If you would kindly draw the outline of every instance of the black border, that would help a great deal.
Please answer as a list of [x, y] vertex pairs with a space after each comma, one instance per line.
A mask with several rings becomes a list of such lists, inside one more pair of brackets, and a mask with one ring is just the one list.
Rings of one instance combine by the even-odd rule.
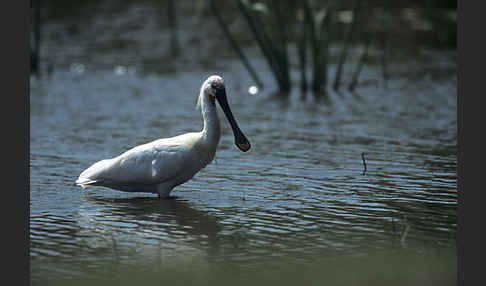
[[2, 128], [2, 162], [4, 166], [2, 173], [1, 201], [3, 205], [1, 209], [2, 226], [2, 284], [15, 285], [30, 285], [29, 239], [30, 235], [29, 216], [30, 195], [29, 188], [29, 110], [29, 84], [30, 62], [29, 45], [30, 13], [30, 1], [2, 1], [0, 7], [0, 33], [3, 39], [0, 45], [1, 63], [1, 90], [3, 111], [1, 116]]
[[463, 31], [463, 13], [464, 11], [462, 3], [458, 1], [457, 11], [458, 15], [457, 28], [457, 50], [458, 54], [457, 61], [457, 126], [457, 196], [458, 200], [457, 217], [456, 244], [457, 260], [457, 285], [464, 285], [463, 266], [462, 246], [464, 241], [463, 238], [463, 228], [464, 224], [463, 209], [464, 204], [462, 193], [464, 189], [464, 183], [462, 179], [463, 171], [462, 165], [463, 159], [462, 147], [463, 145], [463, 130], [462, 126], [463, 122], [462, 118], [463, 114], [463, 85], [461, 81], [464, 74], [462, 62], [463, 53], [461, 51], [463, 44], [463, 40], [464, 36]]
[[[486, 72], [484, 68], [486, 47], [484, 36], [484, 6], [484, 1], [458, 1], [458, 31], [457, 35], [458, 55], [457, 69], [458, 73], [457, 99], [458, 155], [458, 188], [457, 237], [456, 241], [457, 249], [457, 265], [458, 285], [479, 285], [484, 279], [484, 238], [483, 234], [485, 213], [484, 184], [481, 179], [484, 175], [484, 147], [486, 142], [483, 138], [484, 130], [484, 122], [477, 115], [483, 113], [485, 108], [481, 98], [485, 98], [484, 85]], [[469, 140], [466, 136], [467, 129], [471, 130]]]

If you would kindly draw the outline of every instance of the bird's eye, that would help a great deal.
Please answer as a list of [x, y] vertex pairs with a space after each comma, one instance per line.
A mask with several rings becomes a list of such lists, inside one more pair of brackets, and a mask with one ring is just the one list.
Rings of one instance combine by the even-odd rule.
[[214, 89], [219, 90], [223, 89], [223, 84], [219, 82], [213, 82], [212, 81], [211, 86]]

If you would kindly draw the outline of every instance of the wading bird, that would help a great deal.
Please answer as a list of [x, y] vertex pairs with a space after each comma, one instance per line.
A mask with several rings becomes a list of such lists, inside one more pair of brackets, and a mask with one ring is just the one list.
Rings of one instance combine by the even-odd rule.
[[98, 161], [81, 173], [75, 184], [85, 187], [90, 186], [102, 186], [126, 192], [142, 192], [157, 193], [160, 198], [167, 198], [174, 187], [186, 182], [213, 160], [220, 138], [220, 124], [215, 103], [218, 101], [232, 128], [236, 146], [244, 152], [250, 150], [250, 143], [239, 128], [228, 104], [223, 78], [219, 76], [212, 75], [202, 84], [197, 103], [200, 107], [204, 123], [202, 131], [183, 134], [175, 137], [159, 139], [133, 148], [114, 158]]

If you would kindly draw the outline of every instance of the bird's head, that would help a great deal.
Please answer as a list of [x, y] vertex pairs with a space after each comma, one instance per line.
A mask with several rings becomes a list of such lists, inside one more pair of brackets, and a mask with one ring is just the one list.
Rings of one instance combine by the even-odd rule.
[[201, 91], [198, 100], [197, 106], [200, 107], [203, 97], [207, 97], [214, 107], [215, 105], [217, 96], [226, 96], [224, 81], [220, 76], [216, 75], [212, 75], [206, 79], [201, 88]]
[[198, 106], [200, 106], [204, 96], [205, 96], [214, 107], [215, 107], [217, 100], [220, 105], [228, 120], [232, 128], [235, 138], [235, 143], [237, 147], [241, 150], [245, 152], [250, 149], [250, 144], [238, 126], [229, 106], [227, 99], [226, 91], [223, 78], [217, 75], [212, 75], [206, 79], [201, 88], [201, 91], [198, 100]]

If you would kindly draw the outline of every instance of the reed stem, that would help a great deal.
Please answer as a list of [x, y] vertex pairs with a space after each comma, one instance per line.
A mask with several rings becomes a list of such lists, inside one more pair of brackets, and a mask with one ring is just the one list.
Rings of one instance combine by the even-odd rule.
[[384, 83], [384, 87], [387, 88], [388, 86], [387, 81], [388, 83], [389, 76], [387, 67], [388, 49], [388, 45], [387, 40], [388, 32], [387, 23], [388, 5], [385, 0], [384, 8], [383, 6], [382, 25], [383, 32], [382, 35], [382, 55], [381, 59], [382, 67], [382, 76]]
[[367, 59], [370, 41], [371, 41], [369, 35], [366, 35], [366, 37], [364, 47], [358, 62], [354, 73], [353, 74], [348, 90], [351, 92], [353, 92], [358, 84], [359, 76], [361, 72], [363, 66]]
[[290, 86], [289, 62], [288, 55], [288, 47], [287, 30], [288, 28], [287, 21], [284, 15], [285, 12], [281, 10], [284, 9], [283, 5], [279, 5], [277, 0], [272, 0], [273, 8], [275, 11], [277, 20], [279, 37], [280, 41], [276, 48], [276, 54], [278, 61], [278, 65], [281, 71], [282, 75], [283, 85], [284, 83], [283, 90], [285, 91], [289, 91], [291, 87]]
[[210, 0], [211, 10], [223, 32], [230, 43], [233, 49], [236, 53], [258, 87], [262, 89], [264, 86], [262, 82], [253, 68], [247, 58], [238, 44], [232, 35], [219, 12], [214, 2], [214, 0]]
[[317, 92], [320, 88], [319, 80], [318, 73], [319, 75], [318, 53], [319, 55], [318, 43], [315, 26], [314, 20], [314, 16], [309, 4], [309, 0], [302, 1], [304, 13], [304, 20], [307, 26], [311, 48], [311, 54], [313, 66], [312, 67], [312, 90]]
[[326, 9], [326, 13], [324, 17], [321, 22], [319, 29], [318, 50], [319, 51], [318, 58], [318, 62], [319, 68], [318, 70], [319, 74], [317, 74], [318, 79], [319, 91], [323, 87], [327, 87], [328, 67], [329, 50], [330, 30], [330, 21], [332, 14], [331, 6], [327, 5]]
[[348, 30], [345, 36], [345, 41], [339, 58], [338, 65], [336, 73], [335, 80], [333, 86], [334, 91], [338, 91], [340, 87], [342, 71], [343, 69], [343, 65], [347, 56], [352, 37], [353, 34], [358, 20], [359, 5], [361, 1], [362, 0], [355, 0], [354, 3], [353, 14], [353, 18]]
[[299, 30], [300, 38], [298, 39], [297, 44], [299, 59], [300, 73], [301, 77], [300, 86], [302, 91], [305, 92], [307, 91], [307, 42], [308, 38], [307, 31], [305, 27], [305, 26], [304, 18], [301, 23], [298, 24]]
[[170, 30], [170, 45], [171, 55], [174, 57], [178, 57], [180, 53], [179, 43], [177, 31], [177, 16], [176, 5], [174, 0], [168, 0], [167, 3], [168, 7], [167, 8], [167, 13]]
[[264, 26], [259, 19], [260, 18], [254, 16], [252, 10], [247, 0], [239, 0], [237, 2], [240, 10], [245, 18], [247, 23], [255, 38], [265, 58], [271, 69], [280, 89], [284, 91], [288, 91], [289, 86], [290, 88], [289, 82], [286, 82], [278, 63], [276, 57], [276, 53], [275, 48], [270, 40], [268, 36], [263, 28]]

